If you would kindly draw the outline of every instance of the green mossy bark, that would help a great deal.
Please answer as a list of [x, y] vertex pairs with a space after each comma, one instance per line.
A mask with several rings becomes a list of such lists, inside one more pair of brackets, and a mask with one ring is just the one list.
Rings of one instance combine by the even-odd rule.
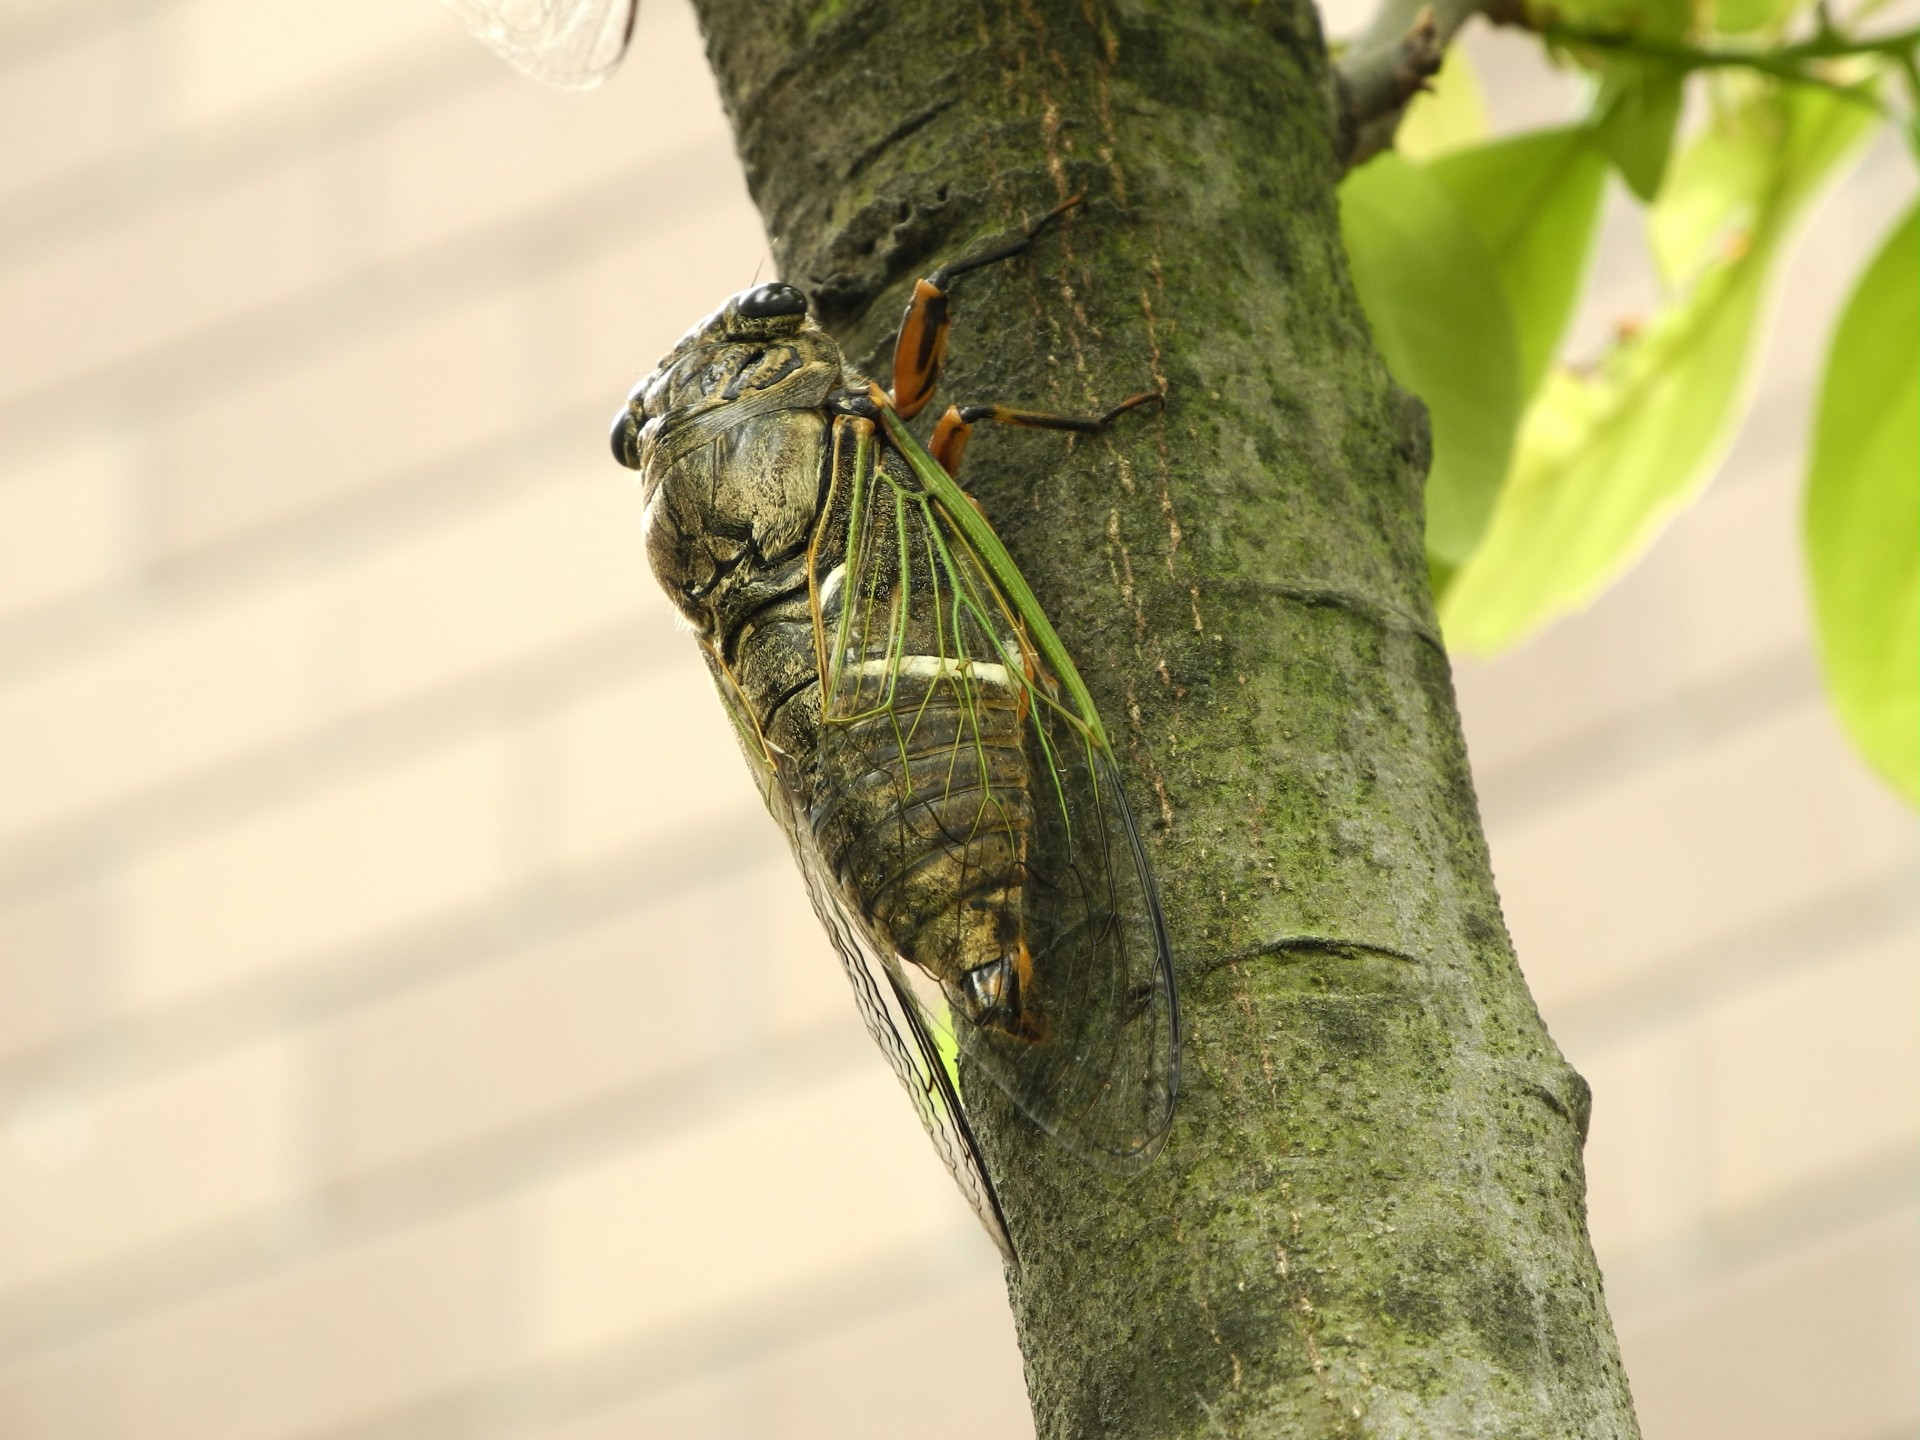
[[1163, 387], [1168, 403], [1092, 443], [1023, 432], [977, 434], [964, 475], [1076, 656], [1113, 733], [1164, 892], [1186, 1019], [1184, 1094], [1167, 1151], [1133, 1181], [1093, 1172], [981, 1094], [979, 1127], [1024, 1264], [1009, 1284], [1043, 1439], [1224, 1436], [1627, 1437], [1637, 1434], [1582, 1215], [1586, 1088], [1544, 1033], [1499, 916], [1422, 552], [1423, 412], [1391, 383], [1353, 297], [1339, 237], [1323, 36], [1306, 0], [699, 0], [710, 51], [782, 273], [813, 294], [816, 314], [877, 374], [912, 278], [1080, 190], [1089, 203], [1020, 261], [960, 281], [946, 395], [1092, 413], [1141, 388]]

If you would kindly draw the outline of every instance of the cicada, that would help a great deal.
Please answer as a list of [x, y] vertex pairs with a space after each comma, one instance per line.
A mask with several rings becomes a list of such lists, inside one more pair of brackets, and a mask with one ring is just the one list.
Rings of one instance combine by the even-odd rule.
[[982, 421], [1091, 433], [1158, 395], [1138, 395], [1098, 418], [1078, 419], [991, 405], [948, 408], [924, 446], [906, 423], [930, 401], [948, 343], [950, 287], [959, 275], [1019, 253], [1077, 197], [1020, 232], [918, 282], [898, 333], [890, 391], [857, 376], [792, 284], [768, 283], [737, 294], [688, 332], [633, 391], [612, 426], [614, 456], [639, 473], [646, 551], [656, 576], [694, 631], [768, 807], [786, 834], [872, 1034], [908, 1090], [941, 1155], [1005, 1255], [1013, 1257], [1003, 1216], [966, 1115], [965, 1086], [995, 1083], [1049, 1134], [1080, 1154], [1123, 1169], [1152, 1157], [1169, 1129], [1178, 1082], [1179, 1026], [1169, 949], [1156, 886], [1118, 774], [1111, 740], [1071, 656], [994, 530], [954, 478], [969, 432]]

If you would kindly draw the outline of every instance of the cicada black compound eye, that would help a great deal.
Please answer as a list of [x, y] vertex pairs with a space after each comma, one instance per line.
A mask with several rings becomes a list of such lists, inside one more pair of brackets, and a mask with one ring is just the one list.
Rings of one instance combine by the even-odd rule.
[[637, 453], [637, 433], [631, 409], [623, 406], [616, 414], [611, 425], [610, 442], [613, 456], [622, 465], [631, 469], [639, 469]]
[[807, 308], [807, 298], [798, 288], [782, 282], [775, 282], [757, 287], [746, 294], [737, 302], [737, 313], [744, 318], [755, 319], [772, 318], [804, 314]]

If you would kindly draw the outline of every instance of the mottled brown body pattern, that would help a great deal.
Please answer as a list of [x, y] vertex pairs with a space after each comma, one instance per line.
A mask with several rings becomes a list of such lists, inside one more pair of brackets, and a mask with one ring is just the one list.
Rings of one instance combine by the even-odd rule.
[[903, 423], [932, 394], [945, 338], [945, 288], [956, 275], [1016, 254], [1077, 199], [922, 283], [900, 332], [892, 394], [854, 377], [793, 286], [775, 283], [738, 295], [689, 333], [631, 395], [614, 428], [615, 456], [641, 473], [647, 551], [657, 576], [695, 630], [770, 810], [784, 828], [871, 1033], [907, 1088], [941, 1154], [1010, 1261], [1015, 1250], [962, 1106], [960, 1085], [988, 1078], [1047, 1132], [1099, 1163], [1131, 1168], [1155, 1154], [1169, 1127], [1178, 1079], [1178, 1019], [1167, 940], [1155, 884], [1086, 683], [998, 537], [952, 478], [970, 428], [983, 420], [1092, 434], [1154, 396], [1137, 396], [1091, 420], [992, 406], [949, 407], [927, 447]]
[[[854, 386], [834, 341], [804, 316], [754, 319], [730, 305], [689, 335], [640, 389], [670, 405], [661, 428], [643, 439], [646, 543], [655, 572], [699, 635], [718, 682], [738, 695], [770, 760], [800, 804], [834, 878], [854, 900], [875, 937], [936, 979], [968, 1019], [1026, 1037], [1033, 1028], [1018, 1004], [996, 1005], [983, 987], [967, 988], [968, 972], [1003, 960], [1026, 971], [1021, 876], [1030, 806], [1019, 685], [973, 671], [964, 690], [950, 682], [932, 584], [893, 587], [889, 595], [847, 595], [832, 572], [846, 544], [856, 463], [852, 437], [872, 434], [871, 420], [823, 410], [827, 396]], [[844, 663], [864, 667], [835, 724], [825, 724], [818, 637], [835, 631], [843, 604], [886, 606], [886, 621]], [[889, 513], [869, 520], [867, 544], [899, 545]], [[881, 449], [874, 458], [911, 487], [898, 456]], [[876, 642], [890, 636], [906, 654], [902, 664]], [[779, 344], [762, 338], [780, 328], [793, 332]]]

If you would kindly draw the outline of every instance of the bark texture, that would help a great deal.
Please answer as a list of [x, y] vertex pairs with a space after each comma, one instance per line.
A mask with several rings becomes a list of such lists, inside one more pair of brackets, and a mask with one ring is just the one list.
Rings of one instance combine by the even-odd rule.
[[1023, 1265], [1009, 1283], [1041, 1437], [1629, 1437], [1637, 1434], [1582, 1215], [1586, 1086], [1548, 1039], [1523, 983], [1498, 909], [1422, 554], [1425, 415], [1387, 376], [1347, 280], [1334, 200], [1338, 166], [1323, 40], [1307, 0], [698, 0], [712, 58], [777, 260], [858, 362], [885, 379], [884, 348], [914, 277], [1080, 190], [1090, 203], [1020, 261], [961, 279], [945, 397], [1094, 412], [1141, 388], [1163, 387], [1168, 403], [1091, 442], [1023, 432], [977, 434], [963, 474], [1077, 658], [1113, 733], [1164, 892], [1187, 1022], [1183, 1095], [1167, 1151], [1130, 1182], [1089, 1169], [975, 1086], [975, 1111]]

